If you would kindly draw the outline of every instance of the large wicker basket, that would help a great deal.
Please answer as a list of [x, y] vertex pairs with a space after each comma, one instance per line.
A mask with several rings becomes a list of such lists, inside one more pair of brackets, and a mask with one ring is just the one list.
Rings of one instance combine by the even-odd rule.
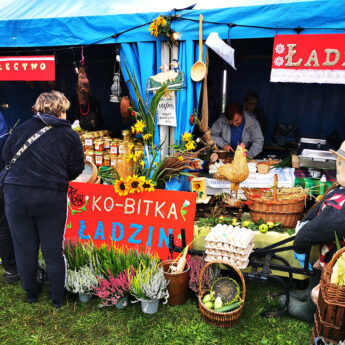
[[320, 283], [320, 291], [316, 311], [314, 318], [314, 324], [315, 336], [320, 336], [324, 337], [326, 341], [338, 343], [341, 340], [345, 340], [345, 286], [334, 284], [330, 282], [333, 267], [337, 260], [345, 251], [345, 247], [336, 252], [336, 253], [323, 271]]
[[223, 328], [229, 328], [237, 323], [243, 309], [244, 303], [241, 304], [239, 308], [233, 311], [224, 313], [216, 312], [212, 310], [207, 308], [202, 302], [204, 295], [208, 293], [208, 290], [204, 290], [203, 285], [203, 277], [205, 272], [208, 267], [214, 264], [222, 264], [229, 267], [237, 274], [240, 281], [241, 291], [241, 298], [244, 302], [246, 294], [246, 288], [244, 279], [243, 275], [240, 270], [226, 262], [219, 260], [215, 261], [209, 262], [202, 267], [199, 278], [199, 295], [198, 293], [199, 307], [204, 321], [215, 326]]
[[338, 259], [345, 251], [345, 246], [338, 251], [334, 255], [331, 260], [328, 264], [324, 269], [322, 274], [322, 278], [320, 282], [320, 288], [323, 294], [325, 301], [328, 303], [336, 304], [345, 308], [345, 285], [340, 285], [334, 284], [330, 282], [334, 264], [335, 264]]
[[[266, 222], [281, 222], [283, 226], [290, 228], [296, 226], [298, 220], [302, 219], [305, 205], [305, 196], [300, 196], [293, 199], [277, 200], [277, 188], [278, 182], [275, 174], [275, 183], [274, 187], [273, 200], [267, 200], [262, 198], [256, 197], [257, 195], [244, 191], [247, 201], [249, 201], [248, 206], [250, 213], [251, 217], [255, 223], [262, 219]], [[251, 189], [251, 191], [260, 194], [260, 190]]]

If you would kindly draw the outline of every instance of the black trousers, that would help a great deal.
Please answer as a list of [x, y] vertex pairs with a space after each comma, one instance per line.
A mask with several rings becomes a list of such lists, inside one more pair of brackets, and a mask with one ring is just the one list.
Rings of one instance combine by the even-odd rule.
[[63, 245], [64, 233], [67, 211], [67, 192], [16, 185], [5, 184], [4, 188], [5, 210], [13, 240], [17, 266], [23, 289], [30, 295], [38, 289], [36, 275], [39, 246], [41, 246], [42, 253], [45, 261], [51, 288], [51, 298], [55, 300], [61, 300], [64, 295], [64, 290], [66, 269], [65, 260], [63, 253]]
[[6, 218], [4, 206], [4, 200], [1, 192], [0, 195], [0, 256], [4, 269], [8, 272], [12, 273], [16, 273], [17, 271], [15, 256], [12, 239], [10, 232], [9, 226]]

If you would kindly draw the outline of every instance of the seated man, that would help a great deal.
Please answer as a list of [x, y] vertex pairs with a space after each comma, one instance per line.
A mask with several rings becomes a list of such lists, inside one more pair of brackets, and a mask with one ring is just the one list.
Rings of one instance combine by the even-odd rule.
[[254, 157], [261, 153], [263, 149], [264, 139], [259, 123], [251, 113], [243, 109], [241, 105], [237, 103], [229, 103], [226, 108], [225, 114], [220, 117], [213, 125], [211, 129], [212, 133], [212, 137], [219, 149], [222, 149], [228, 152], [236, 150], [237, 145], [243, 142], [248, 150], [248, 154], [250, 157]]
[[267, 124], [266, 116], [264, 110], [258, 107], [258, 105], [259, 97], [257, 93], [252, 91], [247, 91], [244, 97], [244, 109], [254, 114], [260, 125], [263, 134], [266, 130]]

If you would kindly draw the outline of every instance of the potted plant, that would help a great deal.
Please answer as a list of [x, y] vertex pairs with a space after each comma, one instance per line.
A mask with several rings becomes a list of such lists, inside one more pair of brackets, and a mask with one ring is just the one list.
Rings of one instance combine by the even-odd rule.
[[73, 293], [78, 293], [80, 301], [84, 303], [88, 302], [91, 298], [94, 287], [98, 285], [97, 279], [94, 273], [89, 266], [84, 266], [78, 270], [72, 270], [68, 269], [67, 274], [66, 289]]
[[132, 278], [130, 288], [130, 292], [137, 300], [141, 302], [142, 311], [145, 313], [152, 314], [156, 313], [158, 309], [160, 299], [164, 299], [164, 304], [166, 304], [168, 299], [169, 295], [167, 288], [168, 286], [168, 282], [165, 278], [164, 273], [162, 268], [158, 267], [157, 261], [153, 263], [147, 267], [141, 262], [137, 271], [134, 277]]
[[99, 297], [102, 301], [101, 306], [108, 306], [115, 305], [119, 309], [125, 308], [128, 304], [128, 294], [130, 286], [130, 279], [134, 276], [135, 272], [133, 267], [131, 265], [131, 268], [120, 273], [116, 278], [111, 274], [110, 270], [108, 270], [109, 275], [107, 279], [105, 279], [98, 277], [98, 287], [94, 288], [94, 294]]

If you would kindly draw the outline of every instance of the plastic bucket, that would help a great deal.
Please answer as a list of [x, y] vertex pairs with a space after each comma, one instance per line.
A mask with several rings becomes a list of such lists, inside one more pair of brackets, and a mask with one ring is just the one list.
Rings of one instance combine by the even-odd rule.
[[123, 309], [128, 306], [129, 301], [128, 300], [128, 296], [126, 296], [122, 298], [117, 301], [116, 305], [115, 305], [117, 309]]
[[159, 301], [160, 300], [152, 300], [144, 301], [146, 300], [141, 300], [141, 307], [143, 312], [149, 314], [154, 314], [158, 311]]
[[186, 303], [187, 297], [187, 293], [190, 267], [187, 263], [184, 271], [180, 273], [173, 274], [167, 272], [170, 266], [174, 260], [167, 260], [160, 263], [158, 267], [163, 267], [165, 278], [169, 281], [168, 288], [169, 296], [168, 300], [168, 304], [172, 306], [176, 305], [180, 305]]
[[79, 301], [83, 303], [86, 303], [90, 301], [92, 295], [90, 294], [79, 294], [78, 297], [79, 297]]

